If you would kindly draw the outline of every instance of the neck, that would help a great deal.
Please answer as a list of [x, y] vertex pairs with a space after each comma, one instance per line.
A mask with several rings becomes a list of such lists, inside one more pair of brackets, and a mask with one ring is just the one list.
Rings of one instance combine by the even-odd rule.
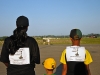
[[72, 46], [80, 46], [80, 44], [72, 44]]
[[72, 46], [80, 46], [80, 41], [76, 40], [74, 41], [72, 41]]
[[53, 73], [53, 71], [48, 71], [47, 69], [46, 73], [47, 71], [47, 75], [52, 75]]
[[47, 72], [47, 75], [52, 75], [54, 73], [52, 72]]

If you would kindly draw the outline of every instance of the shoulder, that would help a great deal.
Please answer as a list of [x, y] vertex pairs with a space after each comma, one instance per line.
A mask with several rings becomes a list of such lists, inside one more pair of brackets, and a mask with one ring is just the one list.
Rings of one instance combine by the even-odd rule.
[[61, 57], [64, 58], [66, 54], [66, 50], [65, 48], [62, 52]]
[[86, 58], [84, 62], [86, 64], [91, 64], [89, 63], [93, 62], [93, 60], [91, 56], [89, 51], [88, 50], [84, 50], [86, 51]]
[[64, 48], [63, 53], [66, 54], [66, 49], [65, 50]]
[[5, 40], [10, 40], [11, 38], [10, 37], [6, 37]]
[[27, 38], [31, 40], [33, 40], [34, 39], [35, 41], [34, 37], [28, 36]]
[[85, 48], [86, 53], [88, 53], [90, 52], [86, 49]]
[[66, 50], [65, 48], [62, 52], [62, 54], [66, 54]]
[[90, 52], [85, 48], [85, 52], [86, 54]]
[[32, 37], [28, 36], [27, 40], [28, 38], [28, 41], [33, 41], [31, 42], [36, 41], [33, 37]]
[[10, 39], [12, 38], [8, 37], [4, 39], [4, 42], [10, 42], [12, 40]]
[[65, 48], [62, 52], [60, 60], [61, 63], [66, 64], [66, 58], [65, 60], [66, 56], [65, 58], [66, 53], [66, 49]]
[[65, 48], [62, 52], [61, 57], [65, 57], [66, 53], [66, 49]]
[[31, 45], [37, 45], [38, 44], [36, 40], [37, 39], [35, 39], [32, 37], [28, 36], [27, 40], [27, 44], [28, 43]]
[[86, 55], [90, 55], [90, 52], [86, 49], [85, 48]]

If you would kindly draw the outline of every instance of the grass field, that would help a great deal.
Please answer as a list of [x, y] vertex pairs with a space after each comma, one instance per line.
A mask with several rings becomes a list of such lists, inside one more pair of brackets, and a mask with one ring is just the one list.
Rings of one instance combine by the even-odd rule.
[[[71, 44], [70, 38], [63, 38], [59, 39], [50, 39], [50, 44], [53, 44], [51, 45], [56, 44]], [[81, 40], [81, 44], [100, 44], [100, 38], [82, 38]], [[43, 40], [41, 39], [39, 39], [37, 40], [38, 44], [43, 44]]]
[[[67, 44], [71, 44], [70, 38], [60, 38], [58, 39], [50, 39], [50, 44], [53, 45], [58, 44], [56, 45]], [[100, 44], [100, 38], [82, 38], [81, 40], [81, 44]], [[38, 44], [42, 45], [40, 44], [43, 44], [43, 39], [36, 39], [37, 43], [38, 41]], [[0, 41], [0, 45], [2, 46], [3, 42], [4, 41]], [[47, 44], [47, 43], [46, 42], [46, 44]]]

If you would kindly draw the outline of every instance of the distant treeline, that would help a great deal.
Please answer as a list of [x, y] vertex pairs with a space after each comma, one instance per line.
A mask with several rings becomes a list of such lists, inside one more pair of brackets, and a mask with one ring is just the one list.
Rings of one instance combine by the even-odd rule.
[[[50, 38], [69, 38], [69, 35], [46, 35], [42, 36], [31, 36], [37, 39]], [[100, 37], [100, 34], [96, 34], [90, 33], [92, 34], [84, 35], [83, 36], [83, 37], [96, 38]], [[0, 41], [4, 41], [6, 37], [7, 38], [9, 36], [2, 36], [1, 38], [0, 36]]]

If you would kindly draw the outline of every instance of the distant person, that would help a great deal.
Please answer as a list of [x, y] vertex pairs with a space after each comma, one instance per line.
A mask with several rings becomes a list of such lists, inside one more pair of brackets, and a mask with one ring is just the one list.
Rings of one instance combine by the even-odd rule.
[[47, 44], [46, 43], [46, 39], [43, 38], [43, 45]]
[[35, 64], [40, 64], [40, 54], [38, 45], [35, 39], [31, 37], [28, 36], [26, 32], [27, 32], [29, 24], [29, 21], [27, 17], [23, 16], [19, 16], [16, 21], [16, 24], [17, 28], [13, 31], [13, 35], [10, 36], [5, 39], [4, 42], [1, 53], [1, 62], [2, 62], [6, 65], [7, 69], [7, 75], [35, 75], [35, 70], [34, 72]]
[[47, 42], [49, 46], [50, 44], [50, 39], [48, 37]]
[[72, 29], [70, 33], [70, 38], [72, 42], [72, 46], [67, 46], [66, 48], [62, 53], [60, 61], [62, 63], [63, 67], [62, 71], [62, 75], [91, 75], [89, 67], [89, 65], [92, 61], [92, 58], [88, 50], [85, 49], [85, 47], [83, 47], [80, 45], [80, 41], [82, 37], [82, 32], [78, 29]]
[[55, 75], [53, 72], [56, 67], [56, 60], [55, 62], [54, 58], [47, 58], [43, 63], [45, 70], [46, 70], [46, 74], [43, 75]]

